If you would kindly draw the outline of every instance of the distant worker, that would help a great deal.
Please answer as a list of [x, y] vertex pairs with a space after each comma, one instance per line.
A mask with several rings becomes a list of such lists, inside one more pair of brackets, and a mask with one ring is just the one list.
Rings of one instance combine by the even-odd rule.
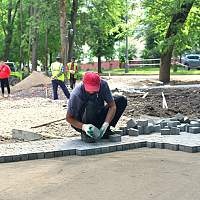
[[[103, 138], [107, 138], [114, 133], [110, 130], [110, 126], [116, 127], [115, 126], [123, 113], [127, 105], [127, 99], [123, 96], [117, 96], [113, 98], [107, 82], [104, 80], [102, 80], [98, 74], [94, 72], [86, 72], [83, 78], [83, 82], [76, 86], [70, 95], [70, 98], [68, 104], [68, 109], [66, 117], [67, 122], [71, 124], [74, 129], [81, 133], [81, 137], [83, 141], [88, 142], [94, 142], [99, 139]], [[105, 102], [108, 104], [104, 105], [104, 103]]]
[[64, 70], [64, 66], [61, 62], [61, 57], [59, 56], [56, 57], [56, 62], [52, 63], [50, 67], [50, 70], [52, 82], [53, 92], [53, 96], [54, 100], [57, 100], [58, 98], [58, 86], [60, 86], [64, 93], [67, 98], [69, 99], [70, 95], [70, 94], [64, 82], [65, 81]]
[[76, 62], [75, 64], [75, 57], [72, 57], [71, 62], [67, 64], [66, 69], [67, 73], [67, 77], [70, 82], [70, 87], [72, 90], [75, 86], [78, 75], [78, 66]]
[[7, 87], [8, 98], [10, 95], [10, 90], [9, 81], [8, 79], [10, 76], [11, 71], [9, 66], [7, 65], [2, 61], [0, 63], [0, 79], [1, 85], [2, 97], [5, 97], [4, 92], [4, 88]]

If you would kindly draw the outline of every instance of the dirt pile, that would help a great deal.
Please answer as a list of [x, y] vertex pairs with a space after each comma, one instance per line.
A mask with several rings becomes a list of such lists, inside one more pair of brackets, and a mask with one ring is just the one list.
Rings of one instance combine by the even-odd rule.
[[12, 91], [15, 92], [23, 90], [29, 89], [33, 87], [41, 86], [45, 86], [51, 83], [51, 79], [42, 73], [40, 72], [33, 71], [31, 75], [30, 75], [26, 78], [14, 86], [12, 87]]

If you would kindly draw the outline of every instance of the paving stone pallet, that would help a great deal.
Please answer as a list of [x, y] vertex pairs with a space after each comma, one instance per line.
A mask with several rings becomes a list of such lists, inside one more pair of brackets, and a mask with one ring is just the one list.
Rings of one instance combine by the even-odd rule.
[[144, 147], [153, 148], [167, 149], [175, 151], [182, 151], [192, 153], [200, 152], [200, 134], [193, 134], [185, 132], [181, 132], [180, 135], [161, 135], [161, 133], [154, 133], [150, 135], [128, 136], [130, 135], [122, 136], [121, 141], [117, 142], [111, 142], [108, 140], [103, 140], [97, 143], [86, 143], [81, 141], [80, 137], [49, 140], [38, 141], [24, 142], [20, 143], [4, 144], [0, 145], [0, 163], [9, 162], [22, 161], [29, 160], [51, 158], [65, 156], [75, 156], [73, 155], [81, 156], [85, 156], [120, 151], [122, 151]]

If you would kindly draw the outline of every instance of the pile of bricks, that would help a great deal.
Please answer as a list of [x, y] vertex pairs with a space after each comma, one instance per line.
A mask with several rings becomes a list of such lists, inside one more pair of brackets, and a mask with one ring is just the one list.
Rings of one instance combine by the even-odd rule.
[[191, 120], [187, 117], [184, 117], [182, 114], [178, 113], [175, 117], [156, 123], [157, 122], [151, 123], [150, 124], [148, 120], [140, 120], [136, 121], [132, 119], [128, 121], [126, 126], [119, 127], [121, 128], [117, 130], [115, 130], [115, 133], [121, 135], [121, 136], [126, 135], [132, 136], [145, 135], [153, 133], [161, 133], [161, 135], [179, 135], [181, 131], [182, 132], [186, 132], [196, 134], [200, 133], [200, 119], [197, 119]]

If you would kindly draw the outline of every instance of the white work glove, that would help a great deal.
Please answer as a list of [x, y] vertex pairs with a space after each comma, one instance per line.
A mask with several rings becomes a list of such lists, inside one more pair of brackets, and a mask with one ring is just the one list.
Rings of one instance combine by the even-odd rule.
[[109, 126], [109, 123], [108, 122], [104, 122], [101, 128], [100, 129], [100, 137], [98, 138], [102, 138], [106, 131]]
[[82, 128], [83, 132], [84, 130], [86, 134], [87, 135], [92, 138], [96, 139], [100, 137], [100, 132], [98, 128], [91, 124], [83, 124]]

